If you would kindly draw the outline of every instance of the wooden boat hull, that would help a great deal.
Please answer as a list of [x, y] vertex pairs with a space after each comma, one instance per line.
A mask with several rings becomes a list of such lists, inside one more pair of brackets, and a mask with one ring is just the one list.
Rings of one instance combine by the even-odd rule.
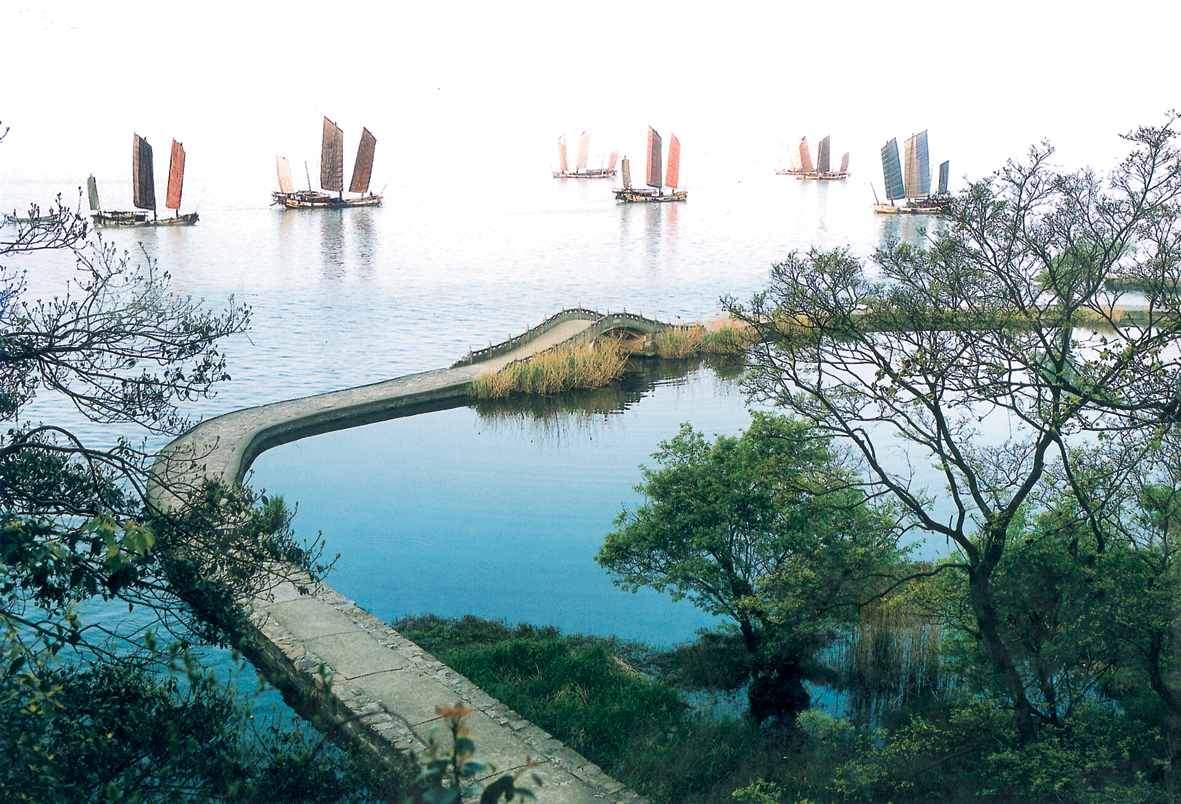
[[898, 214], [913, 214], [940, 215], [948, 212], [951, 204], [951, 199], [941, 200], [927, 200], [916, 202], [910, 202], [902, 206], [896, 206], [892, 204], [874, 203], [874, 213], [891, 215]]
[[568, 178], [577, 179], [600, 178], [613, 178], [616, 174], [616, 169], [599, 168], [601, 169], [591, 169], [584, 171], [551, 171], [554, 178]]
[[808, 173], [786, 169], [777, 169], [775, 174], [792, 176], [798, 180], [816, 180], [820, 181], [839, 180], [847, 179], [852, 174], [849, 172], [836, 172], [820, 173], [816, 172]]
[[371, 194], [358, 198], [344, 198], [314, 191], [301, 191], [292, 193], [273, 192], [273, 205], [278, 205], [288, 209], [301, 208], [330, 208], [337, 209], [353, 207], [379, 206], [382, 202], [382, 196]]
[[145, 212], [123, 211], [115, 211], [113, 212], [98, 212], [93, 214], [93, 219], [96, 226], [111, 227], [153, 227], [194, 225], [198, 220], [198, 212], [171, 217], [157, 218], [151, 217]]
[[617, 201], [625, 203], [652, 203], [679, 202], [687, 200], [687, 190], [680, 190], [667, 194], [662, 194], [653, 189], [631, 188], [615, 188], [614, 193]]

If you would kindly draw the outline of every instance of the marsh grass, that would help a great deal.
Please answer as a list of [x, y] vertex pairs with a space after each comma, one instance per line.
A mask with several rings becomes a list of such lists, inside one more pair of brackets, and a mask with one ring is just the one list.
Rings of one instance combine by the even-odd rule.
[[468, 394], [479, 399], [495, 399], [517, 394], [552, 395], [572, 390], [601, 387], [615, 381], [624, 374], [630, 352], [622, 339], [606, 338], [587, 343], [554, 348], [509, 365], [494, 373], [483, 375], [469, 385]]
[[683, 359], [691, 356], [707, 354], [734, 355], [745, 353], [752, 344], [751, 331], [734, 323], [726, 323], [716, 330], [710, 331], [700, 326], [686, 326], [665, 330], [656, 334], [653, 339], [658, 356], [667, 359]]
[[853, 707], [868, 718], [886, 706], [894, 707], [915, 699], [948, 693], [955, 681], [942, 662], [939, 646], [942, 635], [942, 626], [930, 618], [895, 607], [876, 606], [863, 611], [859, 622], [842, 628], [826, 662], [841, 676], [843, 686], [857, 694]]

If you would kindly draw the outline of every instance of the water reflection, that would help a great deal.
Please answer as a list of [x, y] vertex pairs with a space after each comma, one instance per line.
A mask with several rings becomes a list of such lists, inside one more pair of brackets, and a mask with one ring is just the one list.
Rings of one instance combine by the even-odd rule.
[[936, 237], [947, 228], [948, 222], [940, 216], [907, 214], [898, 214], [894, 215], [877, 215], [881, 222], [881, 235], [880, 246], [885, 247], [888, 242], [893, 241], [915, 245], [923, 245], [931, 238]]
[[[344, 275], [344, 255], [345, 255], [342, 217], [344, 210], [325, 209], [313, 211], [320, 215], [319, 223], [322, 264], [325, 278], [338, 278]], [[333, 267], [338, 269], [334, 272], [330, 271]]]
[[475, 401], [471, 406], [481, 420], [499, 432], [514, 432], [523, 436], [556, 440], [592, 437], [612, 426], [612, 418], [629, 410], [659, 387], [685, 385], [702, 370], [710, 369], [721, 393], [738, 395], [744, 366], [740, 359], [716, 356], [681, 360], [639, 359], [631, 361], [627, 375], [610, 385], [593, 389], [580, 389], [552, 396], [522, 396], [505, 399]]

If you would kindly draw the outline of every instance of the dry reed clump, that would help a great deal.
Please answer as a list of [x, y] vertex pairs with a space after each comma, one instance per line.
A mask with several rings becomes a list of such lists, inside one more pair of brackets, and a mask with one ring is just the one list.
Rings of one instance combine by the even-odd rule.
[[726, 323], [716, 330], [710, 331], [700, 326], [688, 326], [665, 330], [656, 334], [654, 338], [654, 344], [659, 357], [669, 359], [680, 359], [699, 354], [740, 354], [746, 352], [752, 344], [751, 331], [732, 323]]
[[621, 377], [626, 368], [628, 352], [620, 339], [610, 338], [577, 345], [561, 347], [537, 354], [524, 361], [512, 363], [497, 372], [479, 377], [469, 385], [468, 394], [481, 399], [503, 398], [513, 394], [551, 395], [570, 390], [596, 388], [606, 385]]

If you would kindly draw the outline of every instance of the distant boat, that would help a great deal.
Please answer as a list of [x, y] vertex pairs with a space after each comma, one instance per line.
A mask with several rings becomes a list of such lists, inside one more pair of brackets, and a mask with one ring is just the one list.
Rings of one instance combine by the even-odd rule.
[[[148, 142], [137, 134], [133, 134], [132, 172], [133, 188], [133, 206], [145, 212], [127, 211], [102, 211], [95, 177], [90, 175], [87, 181], [88, 197], [93, 219], [97, 226], [113, 226], [134, 227], [194, 225], [198, 219], [196, 211], [182, 216], [179, 212], [182, 197], [185, 157], [184, 147], [173, 138], [172, 143], [166, 201], [165, 207], [174, 211], [174, 217], [157, 218], [154, 181], [153, 150]], [[146, 211], [152, 212], [150, 219]]]
[[[687, 200], [687, 190], [677, 190], [679, 175], [680, 144], [675, 135], [671, 135], [667, 169], [663, 183], [661, 179], [662, 145], [661, 137], [653, 128], [648, 127], [646, 188], [633, 188], [631, 184], [630, 168], [627, 156], [622, 159], [622, 176], [623, 186], [614, 190], [616, 200], [628, 203], [644, 203], [682, 201]], [[664, 191], [664, 186], [672, 190], [667, 195]]]
[[[949, 173], [949, 161], [944, 161], [939, 168], [938, 191], [934, 196], [930, 191], [930, 175], [927, 130], [906, 139], [904, 147], [905, 165], [900, 161], [897, 140], [893, 137], [881, 149], [885, 189], [888, 203], [880, 203], [875, 195], [874, 211], [881, 214], [940, 214], [946, 212], [950, 206], [952, 199], [948, 191]], [[894, 201], [903, 201], [902, 205], [896, 205]]]
[[325, 116], [323, 120], [320, 185], [323, 192], [310, 190], [294, 190], [288, 159], [276, 155], [276, 163], [279, 191], [272, 193], [272, 204], [290, 208], [338, 208], [381, 205], [383, 196], [369, 192], [376, 140], [367, 128], [363, 128], [348, 192], [360, 195], [356, 197], [345, 198], [343, 186], [344, 141], [342, 130]]
[[787, 147], [789, 167], [775, 170], [777, 175], [788, 175], [803, 180], [843, 180], [849, 177], [849, 152], [843, 153], [840, 169], [836, 171], [831, 170], [830, 161], [830, 136], [825, 136], [820, 142], [817, 153], [817, 161], [813, 164], [806, 137], [801, 138], [798, 144]]
[[568, 169], [567, 149], [564, 135], [560, 136], [557, 141], [559, 154], [559, 170], [551, 171], [554, 178], [610, 178], [615, 176], [616, 172], [615, 166], [618, 158], [618, 152], [614, 151], [610, 154], [608, 167], [588, 168], [590, 130], [582, 132], [580, 137], [576, 168], [573, 172]]

